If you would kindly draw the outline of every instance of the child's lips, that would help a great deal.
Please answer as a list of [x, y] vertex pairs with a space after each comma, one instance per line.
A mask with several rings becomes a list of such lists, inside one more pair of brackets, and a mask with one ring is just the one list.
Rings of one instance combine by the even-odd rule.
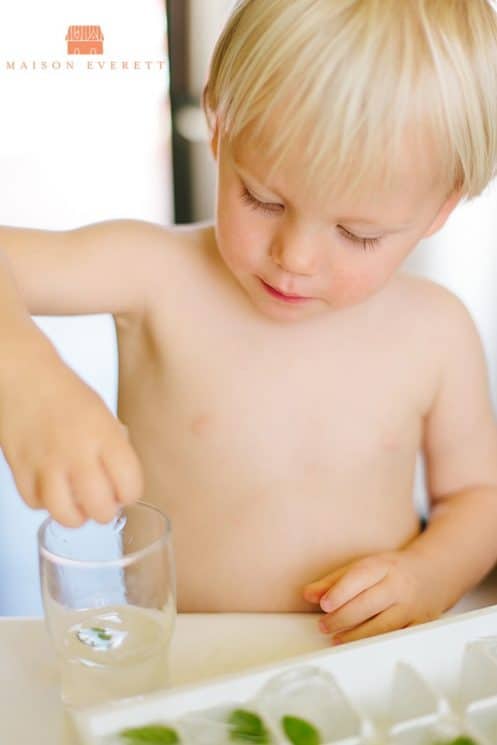
[[300, 303], [307, 302], [313, 298], [297, 295], [287, 294], [277, 289], [263, 280], [261, 277], [258, 278], [261, 283], [263, 287], [271, 296], [276, 298], [284, 302], [297, 304]]

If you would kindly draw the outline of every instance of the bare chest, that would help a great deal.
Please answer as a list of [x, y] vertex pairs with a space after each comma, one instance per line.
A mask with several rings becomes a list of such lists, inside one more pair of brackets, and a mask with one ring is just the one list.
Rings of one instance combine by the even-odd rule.
[[165, 295], [143, 327], [119, 332], [120, 372], [119, 412], [135, 435], [136, 446], [147, 463], [152, 487], [169, 468], [213, 487], [226, 495], [245, 486], [254, 493], [271, 485], [285, 494], [284, 483], [321, 485], [323, 490], [334, 484], [353, 483], [361, 475], [384, 472], [404, 458], [412, 459], [420, 443], [422, 419], [430, 393], [429, 377], [412, 340], [391, 310], [370, 312], [367, 307], [347, 316], [324, 316], [315, 323], [280, 325], [254, 316], [238, 290], [214, 274], [194, 272], [182, 275], [178, 296]]
[[162, 390], [156, 394], [149, 388], [151, 398], [162, 405], [152, 407], [160, 417], [163, 440], [186, 450], [188, 454], [226, 472], [233, 472], [246, 479], [259, 475], [263, 478], [278, 479], [284, 474], [309, 478], [314, 474], [349, 473], [382, 461], [386, 463], [419, 445], [422, 399], [420, 385], [413, 370], [392, 350], [383, 350], [362, 359], [359, 353], [360, 343], [334, 346], [286, 344], [259, 344], [251, 338], [221, 337], [217, 334], [210, 338], [180, 343], [154, 377]]

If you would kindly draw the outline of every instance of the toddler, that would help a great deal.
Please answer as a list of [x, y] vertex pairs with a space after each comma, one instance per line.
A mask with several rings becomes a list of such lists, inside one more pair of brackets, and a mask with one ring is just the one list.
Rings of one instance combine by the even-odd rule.
[[[117, 220], [59, 232], [1, 228], [0, 314], [3, 345], [0, 373], [0, 442], [23, 500], [69, 526], [111, 519], [120, 505], [145, 497], [173, 519], [180, 611], [321, 611], [319, 625], [337, 644], [436, 618], [482, 578], [497, 560], [497, 431], [490, 403], [484, 357], [475, 327], [459, 300], [439, 285], [401, 273], [401, 264], [420, 241], [441, 228], [459, 201], [477, 196], [494, 176], [497, 158], [497, 20], [487, 0], [239, 0], [214, 50], [204, 96], [218, 178], [215, 222], [173, 229], [131, 220]], [[119, 352], [119, 418], [64, 364], [29, 316], [103, 313], [115, 317]], [[424, 453], [431, 510], [428, 527], [422, 533], [412, 497], [415, 462], [420, 449]]]

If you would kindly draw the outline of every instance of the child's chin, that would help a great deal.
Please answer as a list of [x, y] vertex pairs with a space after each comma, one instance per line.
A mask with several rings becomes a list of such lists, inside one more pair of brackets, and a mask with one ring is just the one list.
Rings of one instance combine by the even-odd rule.
[[267, 302], [252, 298], [252, 302], [256, 308], [266, 319], [289, 324], [296, 323], [321, 315], [325, 310], [323, 305], [315, 301], [310, 301], [302, 305], [287, 305], [269, 301]]

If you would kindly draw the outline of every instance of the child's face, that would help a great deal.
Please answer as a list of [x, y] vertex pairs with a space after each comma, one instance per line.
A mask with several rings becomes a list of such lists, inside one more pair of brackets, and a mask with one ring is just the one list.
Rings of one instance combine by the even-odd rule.
[[398, 185], [388, 190], [378, 185], [352, 200], [341, 196], [339, 189], [334, 189], [325, 205], [315, 203], [312, 192], [303, 190], [299, 182], [298, 160], [293, 168], [286, 168], [278, 183], [266, 184], [265, 175], [268, 171], [262, 152], [239, 150], [236, 157], [220, 137], [212, 146], [218, 162], [218, 181], [216, 234], [219, 251], [226, 265], [259, 311], [275, 321], [294, 322], [331, 310], [339, 310], [362, 302], [382, 288], [419, 241], [440, 228], [458, 201], [456, 193], [447, 198], [442, 187], [434, 182], [428, 155], [407, 155], [405, 163], [399, 163]]

